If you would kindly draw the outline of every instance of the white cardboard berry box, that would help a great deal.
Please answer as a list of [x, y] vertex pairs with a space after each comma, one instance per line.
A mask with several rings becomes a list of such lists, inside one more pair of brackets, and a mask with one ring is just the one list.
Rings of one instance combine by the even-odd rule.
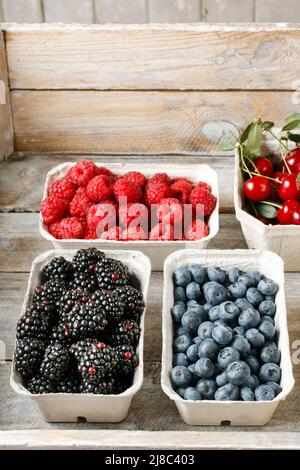
[[[243, 209], [243, 205], [244, 199], [242, 173], [240, 167], [240, 149], [237, 144], [235, 151], [235, 164], [234, 187], [234, 201], [236, 216], [240, 223], [245, 238], [247, 243], [248, 247], [260, 250], [269, 250], [274, 252], [281, 256], [284, 262], [284, 267], [285, 271], [300, 271], [300, 252], [299, 248], [300, 234], [300, 226], [294, 225], [267, 225], [257, 219]], [[278, 146], [275, 139], [267, 138], [265, 141], [265, 153], [273, 152], [278, 154]]]
[[[117, 395], [73, 394], [66, 393], [32, 394], [22, 385], [21, 377], [15, 369], [13, 362], [11, 372], [10, 383], [14, 391], [19, 395], [33, 400], [36, 404], [40, 412], [46, 421], [51, 422], [75, 422], [79, 421], [96, 422], [118, 422], [126, 418], [133, 397], [141, 387], [143, 382], [143, 361], [144, 329], [145, 309], [140, 321], [141, 333], [137, 352], [139, 359], [139, 364], [135, 372], [132, 386], [122, 393]], [[134, 274], [140, 283], [145, 302], [147, 302], [148, 289], [151, 271], [151, 264], [149, 258], [142, 253], [137, 251], [105, 251], [107, 256], [118, 259], [124, 263], [128, 268], [129, 272]], [[33, 289], [39, 284], [41, 268], [53, 258], [57, 256], [63, 256], [67, 259], [71, 260], [76, 251], [74, 250], [52, 250], [44, 253], [34, 259], [29, 277], [27, 290], [22, 309], [21, 314], [23, 314], [32, 297]]]
[[[215, 208], [209, 219], [208, 225], [210, 232], [208, 236], [198, 241], [137, 241], [93, 240], [85, 240], [77, 239], [59, 240], [53, 237], [49, 232], [40, 215], [39, 222], [39, 229], [42, 236], [46, 239], [52, 242], [55, 249], [78, 249], [86, 247], [94, 246], [100, 249], [129, 250], [139, 250], [149, 257], [154, 271], [161, 271], [163, 268], [163, 263], [166, 256], [179, 249], [187, 248], [194, 249], [202, 249], [206, 248], [210, 240], [218, 234], [219, 226], [219, 193], [217, 173], [209, 166], [205, 164], [183, 165], [161, 164], [159, 166], [155, 164], [144, 164], [114, 163], [110, 164], [102, 163], [96, 163], [97, 166], [104, 166], [111, 170], [114, 174], [121, 175], [130, 171], [141, 171], [145, 176], [150, 177], [159, 172], [166, 172], [171, 178], [180, 177], [185, 177], [190, 178], [193, 182], [202, 181], [207, 182], [211, 186], [213, 195], [217, 198], [217, 203]], [[48, 188], [52, 182], [63, 177], [75, 163], [63, 163], [50, 170], [47, 175], [44, 191], [43, 198], [47, 198]]]
[[[233, 425], [249, 425], [258, 426], [265, 425], [272, 417], [279, 403], [286, 398], [293, 388], [294, 382], [290, 352], [284, 288], [284, 278], [283, 263], [280, 257], [273, 253], [268, 251], [240, 250], [204, 250], [200, 252], [189, 250], [175, 252], [167, 258], [164, 265], [164, 291], [163, 314], [163, 345], [161, 382], [163, 390], [170, 399], [174, 401], [183, 420], [189, 425], [218, 425], [226, 423]], [[278, 283], [279, 289], [275, 300], [277, 308], [275, 319], [275, 325], [278, 336], [278, 345], [281, 352], [281, 360], [280, 365], [282, 372], [281, 384], [282, 392], [271, 401], [258, 402], [228, 401], [216, 401], [212, 400], [194, 401], [182, 399], [173, 389], [170, 378], [170, 373], [172, 366], [173, 323], [171, 309], [174, 303], [173, 290], [173, 273], [177, 267], [198, 264], [206, 267], [211, 266], [220, 267], [226, 270], [232, 266], [239, 266], [243, 271], [258, 270], [263, 274]]]

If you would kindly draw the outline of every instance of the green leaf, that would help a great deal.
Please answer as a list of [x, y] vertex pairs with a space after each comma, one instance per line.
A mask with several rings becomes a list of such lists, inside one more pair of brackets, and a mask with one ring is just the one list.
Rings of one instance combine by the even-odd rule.
[[264, 217], [268, 219], [274, 219], [277, 215], [277, 209], [273, 206], [261, 202], [255, 204], [256, 209], [259, 215]]
[[298, 173], [296, 181], [299, 183], [300, 183], [300, 173]]
[[296, 143], [300, 143], [300, 134], [295, 134], [289, 133], [288, 137], [290, 138], [288, 139]]
[[262, 122], [264, 123], [262, 124], [265, 129], [270, 130], [273, 126], [274, 128], [274, 122], [268, 121], [264, 121], [266, 122]]
[[263, 129], [261, 125], [256, 123], [253, 123], [250, 128], [249, 131], [246, 147], [250, 154], [251, 153], [257, 156], [260, 154], [260, 147]]
[[300, 113], [293, 113], [293, 114], [289, 116], [285, 119], [285, 123], [287, 124], [295, 120], [299, 120], [300, 118]]
[[282, 128], [282, 131], [289, 131], [297, 128], [300, 127], [300, 119], [296, 119], [296, 120], [291, 121]]
[[232, 143], [228, 142], [224, 142], [219, 145], [219, 146], [221, 150], [226, 151], [230, 151], [234, 150], [234, 145]]
[[242, 132], [240, 138], [240, 143], [243, 143], [247, 140], [251, 126], [254, 124], [252, 123], [250, 123]]

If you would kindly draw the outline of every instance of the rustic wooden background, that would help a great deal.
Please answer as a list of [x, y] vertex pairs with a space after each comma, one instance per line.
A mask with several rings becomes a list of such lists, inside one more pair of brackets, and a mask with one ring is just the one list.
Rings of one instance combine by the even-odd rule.
[[215, 22], [295, 22], [300, 21], [300, 0], [158, 0], [0, 0], [0, 21], [21, 23], [26, 22], [33, 23], [37, 22], [94, 23], [144, 23], [153, 22], [157, 23], [196, 22], [202, 21]]

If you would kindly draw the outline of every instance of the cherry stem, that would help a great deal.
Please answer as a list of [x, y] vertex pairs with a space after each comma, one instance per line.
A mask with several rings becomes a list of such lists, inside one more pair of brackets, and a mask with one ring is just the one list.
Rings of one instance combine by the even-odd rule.
[[251, 173], [246, 164], [244, 158], [244, 150], [242, 144], [240, 147], [240, 153], [242, 164], [244, 168], [243, 167], [244, 171], [246, 171], [249, 175], [251, 179]]
[[280, 145], [280, 149], [281, 157], [288, 172], [290, 174], [292, 173], [286, 161], [285, 156], [284, 156], [282, 151], [282, 147], [284, 147], [287, 152], [289, 152], [289, 149], [287, 145], [282, 142], [282, 139], [280, 139], [269, 129], [265, 129], [265, 131], [269, 132], [272, 136], [274, 139], [278, 141]]
[[262, 177], [275, 182], [276, 183], [280, 183], [280, 181], [274, 178], [268, 177], [264, 175], [262, 175], [258, 172], [259, 173], [251, 172], [252, 175], [261, 176], [262, 176]]
[[282, 205], [272, 202], [268, 201], [260, 201], [261, 203], [275, 207], [279, 209], [283, 208], [282, 207]]

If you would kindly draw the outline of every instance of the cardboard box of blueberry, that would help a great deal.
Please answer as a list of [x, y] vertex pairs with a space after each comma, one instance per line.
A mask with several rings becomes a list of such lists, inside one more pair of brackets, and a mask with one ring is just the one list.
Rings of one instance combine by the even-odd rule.
[[280, 381], [281, 377], [280, 358], [274, 322], [276, 311], [275, 297], [279, 286], [272, 280], [266, 278], [259, 272], [243, 272], [237, 267], [230, 267], [227, 272], [217, 267], [204, 268], [200, 264], [178, 268], [174, 274], [174, 304], [172, 310], [174, 328], [173, 351], [173, 367], [171, 371], [171, 381], [174, 389], [179, 396], [186, 400], [255, 401], [272, 401], [281, 391]]

